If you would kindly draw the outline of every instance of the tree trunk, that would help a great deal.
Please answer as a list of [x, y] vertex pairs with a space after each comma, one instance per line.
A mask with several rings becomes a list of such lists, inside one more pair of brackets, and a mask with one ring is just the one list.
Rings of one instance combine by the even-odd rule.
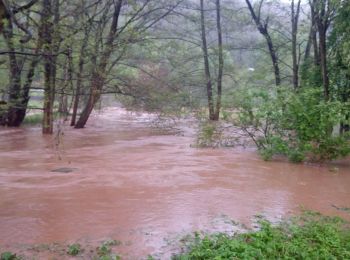
[[326, 101], [328, 101], [330, 97], [329, 82], [328, 70], [327, 65], [327, 56], [326, 37], [326, 31], [324, 27], [322, 25], [319, 29], [319, 36], [320, 56], [320, 60], [322, 79], [324, 91], [324, 97]]
[[215, 120], [215, 115], [213, 98], [212, 87], [212, 86], [209, 63], [208, 52], [206, 37], [205, 21], [204, 12], [204, 5], [203, 0], [200, 0], [201, 23], [201, 28], [202, 48], [204, 56], [204, 66], [206, 82], [207, 95], [208, 101], [209, 115], [209, 119], [211, 120]]
[[309, 35], [306, 47], [305, 46], [304, 59], [304, 63], [308, 62], [310, 58], [311, 49], [312, 45], [312, 38], [313, 32], [312, 25], [310, 28]]
[[106, 75], [105, 75], [108, 62], [113, 50], [113, 45], [117, 32], [119, 18], [123, 0], [119, 0], [114, 6], [113, 18], [108, 36], [105, 44], [105, 48], [102, 54], [99, 64], [95, 69], [92, 75], [90, 86], [90, 90], [89, 97], [87, 103], [80, 116], [74, 128], [83, 128], [87, 122], [88, 119], [96, 103], [100, 97], [102, 88], [104, 84]]
[[294, 0], [292, 0], [291, 8], [292, 16], [291, 20], [292, 24], [292, 57], [293, 65], [292, 63], [293, 73], [293, 84], [294, 90], [298, 90], [299, 86], [299, 61], [298, 57], [297, 40], [298, 24], [299, 18], [300, 6], [301, 0], [299, 0], [297, 4], [296, 9], [295, 8]]
[[67, 47], [67, 57], [66, 62], [64, 65], [63, 75], [64, 81], [63, 87], [61, 90], [59, 104], [59, 110], [60, 116], [64, 117], [64, 121], [66, 121], [69, 113], [68, 102], [68, 91], [73, 89], [73, 64], [72, 49], [69, 47]]
[[318, 28], [317, 26], [315, 17], [316, 15], [315, 5], [317, 0], [313, 0], [313, 2], [310, 1], [311, 18], [312, 30], [312, 39], [314, 55], [314, 64], [316, 67], [320, 65], [320, 64], [319, 45], [317, 39], [317, 34]]
[[53, 23], [51, 20], [52, 13], [52, 9], [51, 0], [43, 0], [43, 9], [42, 13], [43, 19], [43, 33], [42, 35], [44, 43], [44, 97], [43, 117], [42, 130], [43, 134], [53, 134], [53, 115], [54, 93], [54, 82], [53, 75], [54, 77], [53, 52], [53, 41], [52, 37], [53, 31]]
[[253, 19], [259, 31], [264, 37], [267, 43], [269, 51], [270, 56], [272, 61], [275, 78], [275, 83], [278, 87], [281, 83], [280, 71], [277, 53], [275, 48], [271, 37], [268, 31], [268, 19], [263, 23], [260, 18], [261, 6], [263, 1], [261, 0], [258, 12], [258, 16], [255, 12], [249, 0], [246, 0], [247, 5]]
[[85, 31], [83, 42], [80, 50], [79, 59], [78, 69], [76, 86], [75, 93], [73, 108], [71, 122], [70, 126], [75, 126], [76, 122], [76, 120], [79, 104], [83, 79], [83, 74], [85, 58], [85, 54], [87, 47], [89, 38], [90, 28], [89, 29]]
[[219, 61], [218, 68], [217, 89], [217, 99], [215, 115], [214, 120], [219, 120], [220, 113], [221, 107], [222, 86], [223, 70], [224, 65], [223, 52], [222, 36], [221, 21], [221, 13], [220, 0], [216, 0], [217, 25], [218, 41], [218, 55]]
[[319, 52], [321, 71], [323, 88], [324, 92], [324, 98], [327, 102], [330, 98], [329, 79], [327, 64], [327, 48], [326, 44], [327, 36], [327, 32], [329, 21], [329, 15], [326, 11], [326, 5], [325, 1], [321, 0], [315, 0], [313, 8], [315, 8], [316, 13], [315, 14], [315, 21], [317, 26], [319, 39]]
[[4, 19], [5, 19], [7, 14], [6, 7], [3, 1], [4, 0], [0, 0], [0, 34], [3, 30], [4, 23]]
[[13, 25], [11, 19], [7, 20], [7, 25], [3, 32], [3, 35], [7, 45], [9, 52], [9, 80], [10, 82], [8, 91], [9, 97], [7, 104], [8, 105], [8, 109], [6, 114], [3, 118], [3, 122], [1, 122], [2, 125], [6, 125], [12, 127], [16, 127], [20, 125], [21, 121], [19, 121], [17, 116], [17, 112], [20, 107], [20, 102], [21, 80], [21, 74], [22, 72], [17, 59], [15, 52], [14, 42]]

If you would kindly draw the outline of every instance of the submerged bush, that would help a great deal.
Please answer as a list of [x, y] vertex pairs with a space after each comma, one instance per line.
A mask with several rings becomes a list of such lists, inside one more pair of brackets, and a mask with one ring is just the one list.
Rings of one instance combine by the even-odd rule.
[[218, 234], [204, 237], [191, 245], [187, 253], [173, 257], [177, 260], [198, 259], [350, 259], [350, 230], [344, 221], [336, 217], [326, 217], [322, 216], [317, 213], [306, 213], [300, 217], [284, 222], [277, 226], [271, 225], [268, 221], [264, 220], [259, 223], [261, 227], [259, 231], [229, 236], [225, 234]]

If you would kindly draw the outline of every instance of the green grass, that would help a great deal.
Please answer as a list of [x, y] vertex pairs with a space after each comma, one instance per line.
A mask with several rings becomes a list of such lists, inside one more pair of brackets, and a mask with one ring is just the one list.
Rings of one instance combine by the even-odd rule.
[[20, 260], [20, 258], [16, 256], [17, 255], [11, 252], [5, 252], [0, 255], [0, 260]]
[[41, 112], [40, 114], [36, 114], [26, 115], [26, 117], [24, 119], [23, 124], [32, 125], [34, 125], [41, 124], [43, 119], [43, 115]]
[[326, 217], [317, 213], [307, 212], [301, 216], [284, 222], [276, 226], [271, 225], [268, 221], [264, 220], [260, 222], [261, 227], [259, 231], [251, 232], [229, 236], [225, 234], [208, 235], [201, 238], [199, 234], [195, 235], [194, 240], [185, 253], [172, 258], [177, 260], [222, 259], [350, 259], [350, 229], [347, 223], [341, 219], [336, 217]]
[[67, 254], [72, 256], [76, 256], [77, 255], [82, 251], [81, 246], [80, 244], [76, 243], [74, 244], [72, 244], [68, 246]]
[[[194, 236], [189, 235], [180, 241], [186, 246], [182, 254], [173, 257], [173, 260], [200, 260], [211, 259], [215, 260], [234, 259], [318, 259], [350, 259], [350, 228], [349, 223], [338, 217], [329, 217], [313, 212], [304, 212], [301, 216], [295, 217], [284, 221], [277, 225], [273, 225], [269, 222], [263, 219], [259, 222], [261, 228], [257, 231], [252, 231], [231, 236], [222, 233], [211, 235], [202, 235], [196, 232]], [[78, 244], [73, 244], [65, 246], [67, 255], [85, 257], [84, 252], [88, 252], [93, 253], [92, 260], [119, 260], [122, 258], [113, 252], [112, 247], [121, 245], [121, 242], [116, 240], [107, 240], [94, 250], [85, 250]], [[23, 258], [11, 252], [3, 252], [0, 256], [0, 260], [18, 260]], [[145, 259], [159, 259], [149, 256]]]
[[[43, 118], [43, 113], [37, 113], [35, 114], [27, 114], [24, 119], [23, 124], [30, 125], [35, 125], [42, 124]], [[56, 119], [59, 115], [60, 114], [56, 111], [54, 111], [53, 114], [54, 119]]]

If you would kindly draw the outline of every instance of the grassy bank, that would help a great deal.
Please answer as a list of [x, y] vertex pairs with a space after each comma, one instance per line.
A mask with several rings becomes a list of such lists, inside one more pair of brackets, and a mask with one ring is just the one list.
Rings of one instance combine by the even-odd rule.
[[264, 220], [260, 222], [261, 228], [259, 231], [251, 232], [230, 236], [223, 234], [219, 234], [201, 237], [196, 234], [194, 240], [185, 253], [173, 257], [177, 260], [198, 259], [350, 259], [350, 229], [348, 223], [341, 219], [336, 217], [326, 217], [316, 213], [312, 213], [308, 212], [299, 217], [294, 218], [283, 222], [276, 226], [271, 225], [269, 222]]
[[[260, 229], [257, 231], [252, 231], [231, 236], [222, 233], [213, 235], [202, 235], [199, 233], [181, 240], [183, 246], [178, 250], [184, 253], [172, 257], [173, 260], [199, 260], [212, 259], [216, 260], [233, 259], [344, 259], [350, 259], [350, 228], [349, 223], [337, 217], [329, 217], [313, 212], [307, 212], [299, 216], [286, 220], [277, 225], [273, 225], [264, 219], [260, 221]], [[93, 248], [88, 245], [83, 246], [79, 244], [61, 245], [56, 244], [37, 247], [33, 248], [31, 252], [50, 252], [52, 256], [57, 256], [57, 259], [65, 259], [69, 257], [80, 259], [107, 260], [115, 260], [124, 258], [117, 254], [119, 245], [123, 243], [116, 240], [109, 240], [103, 242], [99, 247]], [[0, 260], [15, 260], [38, 259], [34, 255], [17, 252], [2, 252]], [[164, 259], [161, 257], [145, 256], [143, 259]]]

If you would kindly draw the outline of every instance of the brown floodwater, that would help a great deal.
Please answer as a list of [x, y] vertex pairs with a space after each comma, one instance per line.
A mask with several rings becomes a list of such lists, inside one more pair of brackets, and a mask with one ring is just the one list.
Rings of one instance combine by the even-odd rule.
[[[85, 129], [75, 130], [65, 126], [60, 137], [42, 136], [40, 127], [25, 127], [18, 129], [0, 129], [0, 250], [27, 250], [27, 245], [76, 242], [95, 245], [107, 239], [117, 239], [123, 243], [115, 249], [126, 259], [139, 259], [148, 254], [156, 254], [163, 259], [167, 259], [182, 236], [197, 230], [234, 232], [231, 219], [249, 225], [254, 215], [261, 214], [272, 220], [277, 220], [285, 216], [299, 212], [301, 207], [349, 219], [350, 214], [337, 208], [350, 207], [350, 161], [346, 160], [324, 165], [310, 164], [298, 165], [279, 160], [271, 162], [263, 162], [253, 149], [199, 149], [190, 147], [194, 142], [193, 130], [183, 122], [181, 134], [162, 134], [150, 124], [153, 116], [140, 113], [131, 113], [119, 108], [110, 108], [101, 113], [94, 114]], [[73, 172], [65, 173], [51, 171], [60, 168], [71, 168]]]

